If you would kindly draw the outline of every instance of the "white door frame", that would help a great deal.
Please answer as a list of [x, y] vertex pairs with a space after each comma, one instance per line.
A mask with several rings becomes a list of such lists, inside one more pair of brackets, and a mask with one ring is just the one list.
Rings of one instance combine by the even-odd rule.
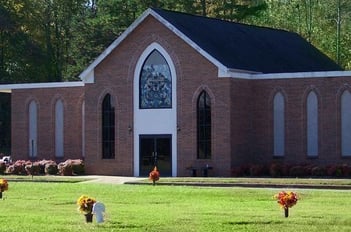
[[[134, 74], [134, 83], [133, 87], [134, 99], [134, 124], [133, 128], [134, 132], [134, 176], [139, 176], [139, 137], [140, 133], [144, 135], [149, 134], [157, 135], [158, 134], [172, 134], [172, 176], [177, 176], [177, 118], [176, 85], [177, 78], [174, 65], [169, 55], [163, 47], [157, 43], [154, 42], [147, 47], [141, 55], [137, 63]], [[145, 61], [151, 52], [156, 49], [165, 58], [170, 68], [172, 80], [172, 108], [168, 109], [139, 109], [139, 82], [141, 69]]]

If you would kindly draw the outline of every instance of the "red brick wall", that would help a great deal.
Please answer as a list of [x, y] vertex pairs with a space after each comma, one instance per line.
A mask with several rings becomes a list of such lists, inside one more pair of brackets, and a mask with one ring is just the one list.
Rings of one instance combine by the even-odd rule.
[[[182, 40], [150, 16], [138, 27], [102, 62], [95, 68], [95, 84], [87, 85], [86, 90], [87, 129], [86, 133], [87, 171], [98, 174], [133, 175], [133, 137], [133, 133], [128, 131], [128, 126], [133, 124], [133, 83], [135, 67], [140, 56], [147, 46], [154, 42], [159, 43], [170, 55], [175, 65], [177, 76], [177, 109], [178, 124], [180, 128], [178, 132], [178, 168], [177, 172], [179, 176], [189, 175], [189, 171], [185, 168], [192, 165], [202, 167], [208, 164], [214, 167], [212, 175], [226, 176], [230, 175], [230, 121], [228, 117], [230, 101], [230, 79], [217, 79], [217, 68]], [[206, 89], [212, 98], [213, 128], [213, 148], [211, 160], [196, 160], [196, 103], [198, 95], [202, 89]], [[101, 116], [99, 108], [102, 98], [107, 91], [116, 98], [116, 139], [116, 160], [101, 160], [101, 131], [97, 130], [101, 121]]]
[[81, 87], [71, 87], [69, 88], [57, 88], [33, 89], [13, 90], [12, 95], [12, 133], [11, 138], [12, 146], [11, 153], [13, 160], [22, 159], [29, 160], [29, 130], [28, 125], [29, 115], [28, 113], [30, 100], [35, 100], [38, 106], [37, 119], [38, 130], [37, 135], [37, 145], [38, 153], [35, 160], [46, 159], [56, 160], [55, 155], [55, 120], [54, 122], [56, 100], [62, 99], [64, 108], [64, 156], [62, 160], [73, 158], [82, 158], [82, 129], [81, 124], [82, 112], [81, 108], [84, 96], [84, 89]]
[[231, 129], [230, 139], [231, 151], [231, 166], [237, 166], [248, 163], [252, 162], [252, 138], [249, 133], [254, 130], [252, 122], [254, 115], [251, 113], [253, 109], [252, 95], [254, 95], [252, 89], [252, 85], [249, 80], [237, 79], [230, 79], [231, 83], [231, 93], [230, 97], [231, 101], [230, 106], [230, 118], [226, 119], [231, 121], [230, 129]]
[[[230, 78], [218, 78], [218, 71], [216, 67], [176, 35], [152, 17], [148, 17], [95, 68], [95, 83], [79, 88], [17, 90], [12, 93], [12, 151], [14, 158], [26, 159], [28, 155], [28, 108], [29, 100], [34, 99], [38, 102], [39, 118], [38, 158], [54, 158], [54, 126], [53, 117], [54, 101], [58, 96], [63, 100], [65, 109], [65, 124], [65, 158], [81, 158], [81, 104], [85, 96], [85, 151], [86, 171], [90, 174], [121, 175], [133, 175], [134, 152], [133, 141], [133, 131], [129, 131], [129, 126], [133, 127], [133, 89], [134, 73], [139, 57], [151, 42], [157, 42], [168, 52], [175, 66], [177, 82], [177, 114], [179, 130], [177, 140], [178, 158], [177, 163], [178, 167], [177, 172], [178, 176], [188, 176], [192, 173], [185, 168], [192, 166], [203, 167], [208, 164], [214, 168], [209, 175], [220, 176], [230, 176], [231, 168], [244, 164], [264, 163], [268, 164], [275, 161], [281, 161], [289, 163], [308, 163], [323, 164], [350, 163], [351, 159], [340, 157], [340, 94], [351, 85], [349, 78], [313, 78], [301, 79], [250, 80]], [[211, 99], [212, 119], [212, 158], [208, 160], [198, 160], [196, 152], [196, 110], [197, 98], [202, 90], [206, 90]], [[101, 105], [103, 98], [107, 93], [111, 94], [115, 108], [116, 159], [102, 159], [101, 142]], [[306, 97], [312, 88], [317, 93], [319, 104], [319, 156], [313, 159], [306, 157]], [[285, 98], [285, 156], [279, 159], [273, 158], [273, 95], [280, 90]]]
[[[340, 96], [345, 89], [350, 89], [350, 78], [308, 78], [306, 79], [291, 79], [269, 80], [252, 80], [253, 87], [252, 96], [253, 109], [252, 113], [253, 117], [253, 126], [254, 130], [251, 132], [253, 152], [253, 160], [258, 163], [267, 163], [275, 161], [282, 161], [295, 164], [304, 164], [308, 163], [325, 165], [330, 164], [335, 164], [350, 163], [351, 159], [340, 156]], [[308, 158], [306, 152], [306, 103], [307, 95], [313, 89], [318, 97], [318, 106], [319, 122], [318, 126], [319, 146], [319, 154], [317, 158]], [[273, 96], [277, 91], [281, 91], [285, 98], [285, 156], [281, 159], [274, 159], [273, 154]]]

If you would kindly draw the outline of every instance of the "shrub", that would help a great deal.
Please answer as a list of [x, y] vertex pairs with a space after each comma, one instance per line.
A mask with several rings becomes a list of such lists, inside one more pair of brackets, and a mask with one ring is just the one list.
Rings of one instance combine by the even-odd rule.
[[266, 170], [264, 165], [251, 165], [250, 168], [250, 176], [262, 176], [266, 174], [265, 170]]
[[10, 174], [14, 174], [14, 165], [10, 165], [6, 167], [6, 169], [5, 173]]
[[303, 166], [297, 165], [299, 166], [292, 166], [289, 171], [289, 175], [295, 177], [299, 177], [306, 176], [305, 170]]
[[77, 160], [72, 160], [72, 170], [74, 175], [84, 175], [85, 173], [85, 166], [83, 161], [79, 159], [75, 159]]
[[326, 168], [318, 166], [316, 166], [312, 168], [311, 171], [311, 175], [314, 176], [320, 176], [318, 177], [325, 176], [327, 173]]
[[40, 169], [39, 162], [28, 162], [28, 160], [25, 164], [25, 169], [28, 175], [39, 175], [40, 173]]
[[39, 174], [41, 175], [45, 175], [46, 174], [45, 171], [45, 165], [47, 161], [48, 160], [43, 159], [45, 160], [42, 160], [38, 161], [39, 167]]
[[239, 177], [243, 176], [243, 169], [240, 167], [232, 167], [231, 170], [231, 176], [234, 177]]
[[61, 175], [67, 176], [72, 175], [81, 175], [85, 173], [84, 164], [82, 160], [78, 159], [73, 160], [69, 159], [64, 162], [59, 163], [58, 168], [60, 176]]
[[234, 167], [231, 169], [231, 175], [234, 177], [240, 177], [249, 175], [249, 166], [247, 165], [240, 165], [242, 166]]
[[71, 176], [72, 174], [72, 167], [69, 162], [68, 164], [66, 160], [65, 162], [62, 162], [58, 164], [58, 173], [63, 176]]
[[330, 176], [335, 176], [336, 170], [336, 166], [334, 165], [329, 165], [326, 167], [327, 175]]
[[27, 162], [28, 165], [28, 162], [23, 160], [18, 160], [13, 164], [8, 166], [6, 172], [10, 174], [19, 175], [26, 175], [27, 173], [25, 167]]
[[0, 174], [4, 174], [6, 170], [6, 163], [2, 161], [0, 161]]
[[289, 176], [289, 172], [292, 165], [288, 164], [281, 164], [281, 168], [282, 176]]
[[326, 170], [328, 176], [330, 176], [341, 177], [342, 175], [342, 169], [340, 165], [331, 165], [327, 167]]
[[270, 165], [269, 172], [272, 177], [279, 177], [283, 175], [283, 165], [278, 163], [273, 163]]
[[48, 160], [50, 161], [45, 161], [45, 174], [50, 175], [57, 175], [58, 173], [58, 166], [56, 162], [54, 161]]
[[303, 166], [304, 168], [304, 172], [306, 176], [308, 176], [312, 175], [312, 169], [316, 166], [310, 165], [305, 165]]
[[343, 164], [342, 166], [341, 164], [342, 174], [344, 177], [349, 177], [351, 174], [351, 166], [350, 166], [347, 164]]

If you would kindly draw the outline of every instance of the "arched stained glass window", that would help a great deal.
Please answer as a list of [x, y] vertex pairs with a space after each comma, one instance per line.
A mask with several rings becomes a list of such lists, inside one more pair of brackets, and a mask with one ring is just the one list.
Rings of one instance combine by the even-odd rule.
[[141, 72], [140, 76], [139, 91], [139, 105], [140, 109], [147, 109], [168, 108], [172, 108], [172, 81], [170, 69], [168, 64], [164, 57], [157, 50], [153, 50], [147, 58], [144, 63]]
[[111, 159], [115, 158], [115, 110], [113, 106], [111, 96], [110, 94], [106, 94], [106, 95], [103, 100], [102, 105], [102, 158], [105, 159]]
[[342, 94], [341, 99], [341, 152], [342, 156], [345, 156], [350, 157], [351, 155], [351, 93], [348, 91], [346, 91]]
[[29, 105], [29, 157], [33, 158], [37, 156], [37, 133], [38, 129], [37, 124], [37, 103], [33, 100], [32, 100]]
[[58, 157], [63, 157], [64, 155], [64, 116], [63, 103], [60, 99], [56, 101], [55, 108], [55, 156]]
[[285, 124], [284, 107], [285, 109], [284, 97], [282, 93], [278, 92], [274, 97], [273, 108], [273, 117], [274, 147], [274, 156], [284, 156], [285, 144]]
[[211, 157], [211, 103], [210, 98], [206, 91], [202, 91], [199, 96], [197, 103], [197, 158], [200, 159], [210, 159]]
[[307, 155], [310, 157], [314, 157], [318, 156], [318, 101], [316, 93], [312, 91], [313, 92], [310, 92], [307, 98]]

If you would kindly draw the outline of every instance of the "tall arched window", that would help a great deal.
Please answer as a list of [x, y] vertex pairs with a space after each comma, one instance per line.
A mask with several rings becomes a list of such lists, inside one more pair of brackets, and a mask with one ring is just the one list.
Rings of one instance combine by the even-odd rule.
[[211, 157], [211, 103], [210, 98], [206, 91], [202, 91], [199, 96], [197, 103], [197, 158], [200, 159], [210, 159]]
[[310, 92], [307, 98], [307, 150], [307, 156], [311, 157], [315, 157], [318, 156], [318, 101], [316, 93], [312, 91], [313, 92]]
[[56, 101], [55, 108], [55, 156], [59, 158], [60, 158], [64, 156], [64, 116], [63, 103], [60, 99]]
[[342, 156], [351, 156], [351, 93], [348, 91], [344, 91], [344, 92], [341, 97], [341, 152]]
[[113, 159], [115, 156], [115, 113], [110, 94], [106, 94], [106, 95], [103, 100], [102, 105], [102, 158], [105, 159]]
[[29, 105], [29, 157], [33, 158], [37, 156], [37, 103], [33, 100], [32, 100]]
[[82, 116], [81, 120], [82, 136], [82, 157], [85, 157], [85, 101], [82, 102], [81, 112]]
[[140, 76], [139, 91], [139, 105], [140, 109], [147, 109], [168, 108], [172, 108], [172, 83], [171, 72], [168, 64], [164, 57], [157, 50], [153, 50], [143, 64], [142, 69]]
[[284, 97], [281, 92], [277, 92], [274, 97], [273, 108], [273, 124], [274, 140], [274, 156], [284, 156], [285, 144], [285, 126], [284, 107], [285, 109]]

